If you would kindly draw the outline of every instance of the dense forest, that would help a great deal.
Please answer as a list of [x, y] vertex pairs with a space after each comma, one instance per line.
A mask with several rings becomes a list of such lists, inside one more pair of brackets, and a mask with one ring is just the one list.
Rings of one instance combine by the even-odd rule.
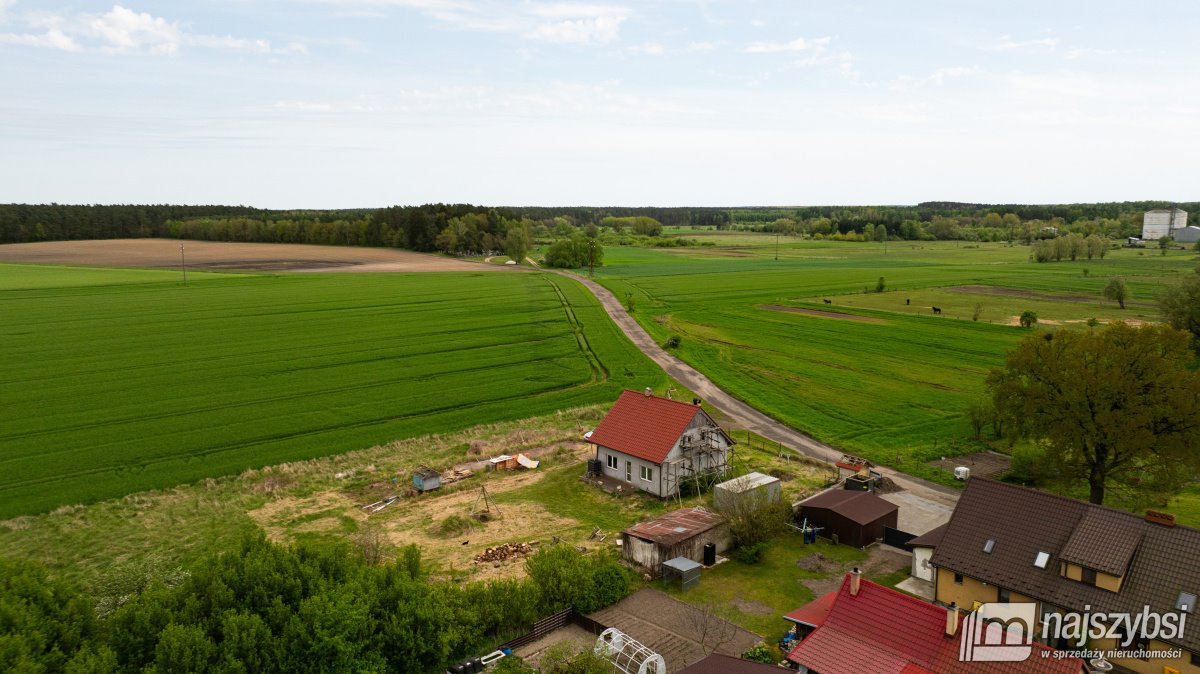
[[[1069, 232], [1115, 238], [1139, 234], [1144, 210], [1174, 205], [1166, 202], [1136, 202], [1051, 205], [993, 205], [929, 202], [913, 206], [831, 206], [734, 208], [580, 207], [487, 207], [464, 204], [432, 204], [371, 209], [327, 210], [267, 210], [238, 206], [106, 205], [93, 206], [0, 204], [0, 243], [79, 239], [161, 237], [248, 242], [277, 242], [392, 247], [466, 255], [527, 249], [532, 241], [571, 237], [584, 232], [593, 238], [601, 228], [614, 234], [657, 238], [670, 233], [665, 228], [702, 227], [783, 233], [839, 240], [966, 240], [1026, 242]], [[1195, 213], [1200, 202], [1173, 204]]]
[[11, 672], [301, 672], [442, 672], [449, 664], [487, 651], [529, 629], [535, 620], [567, 607], [591, 613], [622, 598], [630, 587], [629, 573], [608, 555], [585, 556], [564, 545], [545, 548], [526, 559], [528, 579], [460, 583], [431, 579], [415, 545], [398, 550], [393, 560], [375, 564], [360, 546], [336, 545], [284, 547], [269, 542], [261, 535], [246, 537], [237, 549], [208, 559], [168, 583], [158, 582], [107, 603], [47, 574], [46, 569], [28, 562], [0, 559], [0, 671]]

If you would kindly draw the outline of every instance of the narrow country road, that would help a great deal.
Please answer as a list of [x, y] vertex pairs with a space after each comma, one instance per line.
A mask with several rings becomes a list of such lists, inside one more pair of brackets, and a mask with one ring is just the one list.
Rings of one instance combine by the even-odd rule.
[[[671, 376], [730, 418], [734, 425], [751, 430], [761, 436], [792, 448], [805, 455], [829, 462], [840, 460], [843, 452], [811, 438], [768, 416], [722, 390], [702, 373], [662, 349], [625, 309], [616, 296], [599, 284], [585, 277], [568, 272], [558, 271], [558, 273], [580, 281], [599, 301], [611, 318], [640, 350], [659, 365]], [[877, 464], [876, 469], [905, 489], [919, 496], [953, 507], [959, 498], [958, 490], [902, 473]]]

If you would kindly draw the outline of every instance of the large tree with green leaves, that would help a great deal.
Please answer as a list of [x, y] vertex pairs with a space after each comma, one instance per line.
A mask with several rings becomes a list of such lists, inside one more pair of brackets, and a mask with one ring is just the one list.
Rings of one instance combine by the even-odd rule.
[[1190, 332], [1196, 339], [1200, 340], [1200, 266], [1193, 273], [1186, 275], [1179, 284], [1164, 289], [1158, 296], [1160, 310], [1166, 322], [1176, 328]]
[[1168, 492], [1195, 478], [1200, 463], [1200, 375], [1190, 367], [1194, 358], [1188, 334], [1165, 325], [1131, 326], [1118, 321], [1101, 330], [1060, 330], [1028, 336], [1007, 356], [1004, 367], [991, 371], [986, 382], [998, 411], [1015, 431], [1040, 443], [1045, 448], [1045, 459], [1059, 476], [1068, 480], [1087, 480], [1091, 503], [1103, 503], [1108, 486], [1126, 485], [1145, 494]]

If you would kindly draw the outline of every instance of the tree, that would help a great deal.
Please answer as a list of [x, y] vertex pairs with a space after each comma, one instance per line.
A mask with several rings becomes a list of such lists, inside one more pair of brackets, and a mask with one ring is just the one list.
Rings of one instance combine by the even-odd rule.
[[1165, 321], [1174, 328], [1187, 331], [1192, 334], [1196, 344], [1200, 344], [1200, 266], [1192, 274], [1185, 276], [1179, 284], [1165, 289], [1159, 293], [1158, 300], [1160, 310]]
[[1032, 328], [1038, 321], [1037, 313], [1031, 310], [1026, 310], [1020, 315], [1019, 320], [1021, 327], [1028, 328]]
[[1005, 365], [990, 372], [986, 383], [999, 414], [1024, 436], [1043, 444], [1047, 464], [1056, 467], [1061, 478], [1088, 481], [1090, 502], [1102, 504], [1109, 486], [1127, 487], [1142, 494], [1168, 492], [1193, 479], [1200, 464], [1200, 375], [1189, 368], [1193, 359], [1188, 334], [1165, 325], [1130, 326], [1116, 321], [1103, 330], [1075, 331], [1065, 329], [1027, 337], [1006, 358]]
[[1112, 300], [1117, 301], [1121, 309], [1125, 309], [1125, 304], [1129, 296], [1129, 292], [1123, 277], [1118, 276], [1114, 276], [1103, 290], [1105, 298]]
[[525, 225], [521, 223], [514, 223], [509, 228], [505, 236], [504, 243], [505, 252], [509, 258], [518, 264], [523, 264], [529, 250], [530, 244], [530, 237]]

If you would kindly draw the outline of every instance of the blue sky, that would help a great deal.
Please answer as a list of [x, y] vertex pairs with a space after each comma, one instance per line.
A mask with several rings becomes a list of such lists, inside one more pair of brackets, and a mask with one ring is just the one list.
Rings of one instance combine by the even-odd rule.
[[1142, 199], [1198, 200], [1195, 163], [1200, 142], [1200, 20], [1200, 2], [759, 2], [747, 1], [553, 2], [478, 0], [157, 0], [0, 0], [0, 202], [119, 203], [223, 203], [273, 207], [362, 207], [442, 201], [506, 205], [710, 205], [909, 204], [927, 200], [1037, 203]]

